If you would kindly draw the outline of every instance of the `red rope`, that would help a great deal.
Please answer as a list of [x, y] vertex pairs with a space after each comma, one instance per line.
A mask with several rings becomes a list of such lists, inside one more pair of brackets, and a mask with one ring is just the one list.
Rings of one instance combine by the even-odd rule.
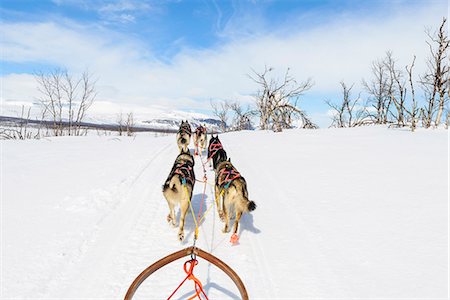
[[[202, 284], [199, 279], [194, 276], [193, 272], [195, 266], [199, 263], [195, 258], [190, 260], [186, 261], [183, 267], [184, 270], [187, 275], [185, 278], [172, 293], [167, 299], [168, 300], [172, 298], [173, 296], [179, 289], [188, 279], [194, 281], [195, 293], [192, 297], [188, 298], [188, 300], [192, 300], [197, 297], [201, 300], [200, 296], [202, 293], [206, 300], [209, 300], [205, 292], [204, 292]], [[198, 214], [197, 219], [198, 219], [197, 223], [199, 223], [201, 219], [201, 216], [203, 208], [203, 203], [205, 199], [207, 182], [207, 178], [205, 164], [202, 158], [201, 152], [198, 152], [203, 168], [204, 176], [203, 181], [195, 180], [204, 183], [204, 187], [202, 197]], [[197, 151], [199, 146], [195, 145], [197, 149]]]
[[[200, 294], [203, 294], [206, 300], [209, 300], [205, 292], [204, 292], [202, 284], [199, 279], [194, 276], [193, 272], [194, 268], [199, 262], [195, 259], [190, 260], [186, 261], [183, 267], [184, 270], [187, 275], [184, 279], [167, 299], [168, 300], [172, 298], [173, 296], [186, 281], [188, 279], [194, 281], [195, 293], [193, 296], [187, 300], [192, 300], [197, 297], [201, 300]], [[203, 181], [195, 180], [204, 183], [204, 187], [200, 207], [197, 218], [199, 223], [201, 218], [201, 214], [203, 209], [203, 204], [206, 192], [207, 179], [205, 166], [200, 153], [199, 157], [203, 166], [204, 176]], [[189, 270], [188, 267], [188, 263], [189, 265]]]
[[173, 296], [186, 281], [187, 279], [195, 281], [194, 282], [194, 284], [196, 293], [191, 297], [187, 300], [191, 300], [197, 297], [201, 300], [200, 293], [201, 295], [202, 293], [206, 300], [209, 300], [205, 292], [204, 292], [202, 284], [198, 278], [197, 279], [193, 273], [194, 269], [194, 268], [198, 263], [197, 259], [192, 259], [185, 262], [183, 268], [185, 272], [187, 275], [185, 278], [167, 299], [168, 300], [172, 298]]

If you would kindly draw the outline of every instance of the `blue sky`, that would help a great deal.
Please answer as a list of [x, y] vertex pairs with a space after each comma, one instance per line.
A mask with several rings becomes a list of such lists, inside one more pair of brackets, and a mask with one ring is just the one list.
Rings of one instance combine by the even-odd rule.
[[339, 81], [354, 82], [357, 90], [362, 77], [369, 77], [370, 62], [383, 55], [385, 50], [392, 50], [400, 63], [407, 64], [415, 53], [423, 62], [427, 54], [424, 31], [427, 26], [436, 27], [442, 17], [448, 13], [447, 1], [287, 1], [225, 1], [193, 0], [189, 1], [81, 0], [57, 0], [49, 1], [1, 0], [2, 35], [2, 62], [3, 102], [34, 100], [31, 73], [63, 66], [76, 74], [87, 68], [99, 77], [99, 101], [147, 106], [156, 106], [208, 112], [210, 99], [229, 99], [251, 104], [251, 97], [257, 88], [246, 76], [252, 68], [260, 71], [266, 65], [272, 66], [282, 74], [288, 66], [299, 81], [312, 77], [316, 85], [304, 96], [301, 106], [323, 126], [326, 119], [327, 108], [322, 101], [339, 97]]

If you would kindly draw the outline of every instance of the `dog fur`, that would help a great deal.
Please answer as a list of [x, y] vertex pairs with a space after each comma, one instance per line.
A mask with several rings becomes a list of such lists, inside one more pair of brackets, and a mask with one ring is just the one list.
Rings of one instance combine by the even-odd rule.
[[[195, 182], [194, 165], [194, 159], [190, 152], [181, 149], [181, 153], [177, 157], [166, 181], [163, 186], [163, 194], [169, 206], [169, 215], [167, 216], [167, 220], [172, 226], [176, 227], [176, 218], [174, 209], [176, 205], [180, 204], [180, 219], [178, 237], [181, 242], [184, 238], [184, 227], [185, 219], [189, 206], [189, 202], [192, 197], [193, 190]], [[183, 187], [183, 179], [185, 183]]]
[[188, 151], [188, 147], [190, 143], [191, 133], [192, 135], [191, 127], [187, 120], [185, 121], [183, 120], [178, 131], [176, 137], [178, 147], [181, 153], [182, 149], [185, 153], [186, 152]]
[[[229, 222], [231, 209], [234, 209], [235, 215], [235, 220], [233, 228], [233, 234], [237, 233], [239, 221], [243, 213], [252, 211], [256, 209], [256, 205], [254, 201], [250, 201], [248, 197], [247, 185], [245, 179], [237, 171], [229, 159], [228, 160], [220, 162], [216, 168], [215, 193], [216, 204], [220, 218], [226, 223], [222, 231], [225, 233], [229, 231]], [[236, 178], [231, 181], [225, 179], [228, 177], [225, 171], [230, 171], [235, 172], [232, 174], [238, 174]]]
[[218, 144], [222, 145], [221, 144], [217, 134], [216, 136], [212, 135], [210, 141], [209, 140], [208, 153], [208, 159], [212, 161], [214, 169], [215, 171], [220, 162], [226, 161], [227, 159], [227, 154], [225, 150], [224, 151], [223, 146], [220, 148], [216, 150], [212, 150], [211, 147], [214, 144]]
[[202, 126], [199, 126], [195, 131], [193, 137], [194, 143], [196, 147], [200, 153], [201, 154], [206, 147], [207, 141], [207, 137], [206, 128]]

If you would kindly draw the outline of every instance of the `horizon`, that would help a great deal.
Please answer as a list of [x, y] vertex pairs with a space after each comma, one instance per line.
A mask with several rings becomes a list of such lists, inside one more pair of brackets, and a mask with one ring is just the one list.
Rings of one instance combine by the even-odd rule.
[[33, 76], [35, 72], [63, 68], [76, 75], [87, 69], [98, 78], [97, 112], [101, 112], [102, 106], [130, 108], [137, 112], [147, 109], [181, 110], [211, 115], [210, 99], [240, 101], [245, 106], [253, 103], [252, 96], [259, 88], [248, 77], [252, 69], [260, 71], [266, 66], [273, 67], [278, 75], [290, 68], [292, 75], [300, 82], [312, 77], [315, 85], [301, 97], [299, 106], [321, 127], [327, 127], [331, 122], [325, 100], [337, 100], [340, 96], [339, 82], [343, 80], [349, 85], [355, 84], [353, 96], [362, 93], [361, 80], [370, 78], [371, 62], [383, 56], [390, 49], [401, 67], [411, 62], [413, 55], [417, 55], [415, 77], [424, 72], [428, 49], [425, 28], [434, 30], [448, 13], [448, 1], [371, 1], [367, 3], [352, 1], [138, 1], [131, 0], [113, 1], [60, 0], [44, 1], [6, 1], [1, 3], [2, 25], [2, 57], [1, 61], [2, 109], [9, 105], [32, 104], [38, 94]]

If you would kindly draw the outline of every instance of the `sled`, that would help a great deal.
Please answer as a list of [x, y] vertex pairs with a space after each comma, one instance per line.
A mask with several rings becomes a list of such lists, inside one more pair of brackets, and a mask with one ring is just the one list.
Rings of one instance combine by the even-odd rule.
[[235, 271], [233, 270], [225, 263], [218, 258], [209, 253], [202, 250], [194, 246], [192, 246], [173, 253], [159, 260], [148, 267], [136, 278], [130, 286], [125, 296], [124, 300], [132, 300], [135, 293], [141, 284], [153, 273], [159, 269], [172, 262], [181, 258], [189, 256], [193, 257], [197, 256], [202, 258], [211, 263], [220, 269], [229, 276], [234, 283], [238, 289], [243, 300], [248, 300], [249, 298], [245, 287], [242, 281]]

